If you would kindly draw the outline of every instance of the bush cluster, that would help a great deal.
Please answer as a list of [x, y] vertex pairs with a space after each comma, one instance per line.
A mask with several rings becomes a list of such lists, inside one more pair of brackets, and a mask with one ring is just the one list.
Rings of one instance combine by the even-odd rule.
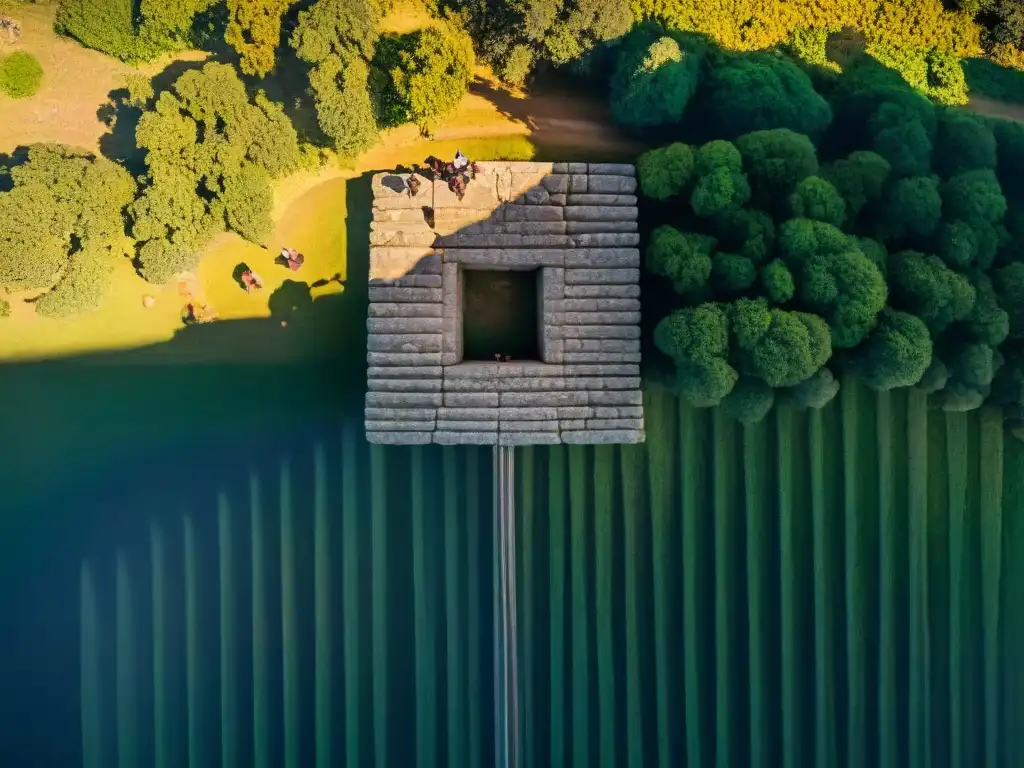
[[[654, 331], [655, 344], [673, 364], [676, 390], [699, 406], [720, 404], [743, 422], [757, 421], [778, 401], [801, 407], [822, 407], [839, 389], [838, 372], [854, 374], [877, 391], [916, 386], [929, 393], [937, 408], [965, 411], [990, 401], [1004, 407], [1015, 423], [1024, 423], [1024, 262], [1016, 244], [1024, 232], [1024, 126], [933, 105], [874, 63], [856, 60], [839, 81], [822, 87], [823, 116], [779, 106], [770, 66], [762, 66], [739, 108], [722, 99], [723, 120], [714, 122], [714, 138], [699, 145], [678, 141], [642, 154], [637, 163], [641, 194], [652, 199], [656, 218], [646, 246], [647, 271], [666, 280], [675, 296]], [[756, 114], [764, 127], [735, 136], [745, 113]], [[802, 81], [781, 91], [789, 97], [812, 84]], [[703, 81], [696, 84], [697, 101], [711, 91]], [[714, 82], [733, 78], [712, 72], [703, 77]], [[747, 63], [736, 69], [727, 57], [723, 67], [754, 72]]]
[[43, 70], [37, 59], [29, 53], [22, 51], [17, 51], [0, 59], [0, 93], [5, 93], [9, 96], [16, 99], [28, 98], [37, 92], [42, 82], [43, 76]]

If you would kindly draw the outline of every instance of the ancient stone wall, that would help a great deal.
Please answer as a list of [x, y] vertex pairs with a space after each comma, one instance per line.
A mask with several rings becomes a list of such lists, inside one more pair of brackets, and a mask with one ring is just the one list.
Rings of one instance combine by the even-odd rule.
[[[640, 347], [639, 243], [634, 166], [618, 164], [486, 162], [460, 202], [443, 182], [422, 178], [416, 195], [409, 194], [408, 174], [379, 174], [373, 178], [374, 201], [369, 276], [367, 435], [371, 442], [405, 444], [472, 444], [633, 443], [644, 439], [639, 373]], [[462, 362], [462, 272], [470, 269], [539, 270], [540, 361]]]

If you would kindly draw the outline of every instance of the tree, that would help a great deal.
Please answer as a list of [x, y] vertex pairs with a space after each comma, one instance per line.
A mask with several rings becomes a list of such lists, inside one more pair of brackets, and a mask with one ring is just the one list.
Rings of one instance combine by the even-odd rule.
[[833, 225], [809, 219], [791, 219], [782, 223], [779, 228], [777, 242], [779, 253], [793, 272], [812, 256], [838, 254], [856, 246], [856, 241]]
[[833, 184], [846, 203], [847, 213], [847, 223], [852, 226], [866, 206], [881, 200], [885, 183], [889, 176], [891, 168], [888, 162], [878, 153], [867, 151], [854, 151], [846, 157], [825, 165], [821, 170], [821, 176]]
[[1008, 313], [1010, 338], [1016, 340], [1024, 339], [1024, 262], [1013, 262], [997, 271], [993, 282], [998, 298], [1000, 306]]
[[949, 377], [949, 371], [943, 362], [937, 357], [933, 356], [930, 364], [914, 388], [927, 394], [929, 394], [940, 391], [945, 387]]
[[340, 55], [332, 55], [313, 68], [309, 73], [310, 86], [316, 107], [317, 118], [323, 132], [331, 139], [336, 150], [342, 157], [354, 157], [367, 150], [376, 142], [378, 130], [368, 85], [369, 67], [355, 52], [347, 52]]
[[677, 370], [677, 389], [696, 406], [705, 407], [714, 405], [731, 392], [739, 377], [737, 372], [727, 361], [729, 346], [729, 321], [725, 311], [717, 304], [704, 304], [675, 311], [660, 321], [654, 331], [655, 346], [675, 362]]
[[318, 0], [315, 4], [298, 15], [296, 28], [291, 38], [291, 44], [299, 58], [311, 64], [321, 63], [330, 57], [355, 52], [368, 61], [372, 57], [375, 43], [379, 35], [383, 13], [378, 0]]
[[999, 305], [999, 299], [994, 289], [991, 279], [983, 273], [976, 271], [970, 275], [971, 284], [975, 287], [976, 297], [972, 310], [964, 319], [965, 327], [970, 337], [995, 349], [999, 347], [1008, 337], [1010, 329], [1010, 321], [1008, 313]]
[[761, 211], [748, 208], [724, 210], [713, 217], [713, 230], [721, 246], [730, 251], [735, 251], [757, 264], [764, 262], [771, 254], [774, 241], [774, 225], [770, 216]]
[[646, 196], [663, 201], [687, 191], [695, 171], [695, 155], [692, 147], [686, 144], [676, 142], [665, 147], [650, 150], [640, 155], [637, 165], [637, 169], [642, 193]]
[[995, 174], [991, 169], [981, 169], [960, 173], [952, 177], [942, 185], [942, 205], [946, 218], [954, 220], [960, 220], [972, 225], [994, 224], [1001, 221], [1007, 210], [1007, 203]]
[[87, 47], [98, 50], [125, 61], [132, 61], [139, 58], [140, 50], [134, 23], [134, 3], [130, 0], [61, 0], [54, 25], [57, 32], [74, 38]]
[[224, 39], [240, 56], [240, 69], [247, 74], [262, 77], [275, 68], [275, 56], [281, 33], [281, 18], [290, 5], [292, 0], [227, 0], [229, 19]]
[[830, 326], [833, 346], [844, 348], [856, 346], [863, 340], [874, 326], [877, 316], [885, 304], [887, 291], [885, 279], [875, 265], [851, 241], [849, 247], [839, 253], [815, 253], [805, 260], [796, 274], [797, 297], [802, 305], [824, 317]]
[[790, 387], [809, 377], [823, 365], [832, 354], [828, 327], [820, 317], [807, 313], [786, 311], [771, 307], [762, 299], [739, 299], [728, 307], [733, 334], [736, 366], [741, 373], [761, 378], [772, 387]]
[[742, 423], [747, 425], [761, 422], [770, 411], [774, 403], [774, 390], [760, 379], [748, 376], [741, 376], [730, 393], [720, 402], [725, 412]]
[[660, 226], [652, 232], [646, 255], [647, 268], [655, 274], [662, 275], [672, 281], [674, 289], [683, 295], [696, 296], [702, 292], [710, 276], [712, 267], [710, 255], [716, 243], [713, 238], [691, 233], [683, 233], [669, 226]]
[[833, 185], [824, 179], [817, 176], [810, 176], [800, 181], [789, 198], [789, 206], [794, 217], [818, 220], [840, 227], [844, 224], [847, 214], [845, 202]]
[[213, 63], [181, 75], [141, 117], [136, 132], [137, 144], [145, 151], [149, 185], [131, 208], [133, 234], [140, 244], [138, 259], [142, 275], [152, 282], [161, 283], [194, 264], [199, 250], [213, 234], [227, 226], [256, 241], [270, 228], [270, 180], [297, 168], [299, 157], [297, 134], [280, 107], [259, 94], [251, 101], [232, 66]]
[[871, 238], [861, 237], [855, 237], [854, 240], [861, 251], [879, 270], [883, 276], [887, 275], [887, 252], [884, 245], [880, 242]]
[[934, 337], [951, 323], [966, 318], [972, 309], [975, 301], [976, 291], [967, 278], [949, 269], [938, 257], [914, 251], [903, 251], [889, 256], [889, 287], [892, 306], [920, 317]]
[[762, 268], [761, 275], [762, 287], [769, 302], [773, 304], [784, 304], [792, 299], [795, 292], [795, 286], [792, 274], [781, 259], [776, 259]]
[[822, 367], [811, 376], [796, 385], [780, 390], [778, 394], [779, 401], [795, 408], [802, 409], [810, 408], [819, 409], [831, 402], [840, 390], [840, 384], [828, 367]]
[[124, 236], [124, 207], [134, 198], [135, 182], [126, 171], [106, 159], [55, 144], [36, 144], [29, 149], [26, 162], [9, 170], [13, 186], [8, 192], [0, 192], [0, 220], [5, 224], [0, 230], [0, 286], [9, 290], [42, 288], [52, 286], [62, 278], [70, 255], [85, 249], [108, 249], [121, 246]]
[[37, 314], [52, 317], [66, 317], [93, 311], [100, 307], [109, 290], [110, 274], [116, 263], [118, 257], [123, 255], [105, 247], [77, 251], [69, 257], [66, 269], [61, 279], [52, 290], [42, 295], [35, 303]]
[[985, 169], [995, 169], [997, 160], [996, 151], [996, 140], [992, 130], [974, 115], [958, 110], [941, 110], [937, 117], [937, 132], [935, 148], [935, 169], [944, 179], [967, 171]]
[[646, 33], [640, 33], [639, 45], [629, 40], [623, 45], [610, 86], [611, 92], [610, 103], [612, 117], [619, 123], [644, 127], [676, 123], [680, 122], [687, 105], [696, 90], [700, 68], [700, 56], [686, 52], [676, 39], [664, 35], [651, 41]]
[[992, 120], [988, 123], [996, 139], [997, 151], [996, 173], [1003, 190], [1008, 195], [1024, 198], [1024, 125], [1010, 120]]
[[748, 202], [750, 195], [750, 187], [744, 174], [722, 166], [700, 176], [691, 194], [691, 206], [695, 214], [704, 218], [710, 218], [727, 211], [737, 210]]
[[979, 252], [979, 235], [972, 226], [966, 222], [960, 221], [947, 221], [939, 225], [935, 240], [936, 254], [952, 269], [965, 269], [973, 263]]
[[756, 279], [757, 275], [756, 269], [752, 261], [744, 256], [728, 253], [719, 252], [712, 257], [711, 282], [717, 293], [727, 295], [741, 293], [750, 287]]
[[819, 166], [815, 148], [809, 137], [786, 128], [754, 131], [738, 137], [734, 143], [741, 154], [743, 167], [749, 179], [755, 204], [767, 210], [785, 212], [786, 199], [801, 180], [818, 173]]
[[879, 317], [876, 326], [858, 352], [858, 369], [866, 384], [875, 390], [884, 391], [918, 384], [931, 363], [933, 347], [931, 337], [923, 321], [916, 316], [887, 308]]
[[880, 239], [886, 242], [902, 242], [923, 243], [934, 233], [940, 222], [943, 211], [943, 200], [939, 193], [938, 179], [929, 175], [898, 179], [889, 189], [883, 205], [883, 212], [878, 224]]
[[816, 93], [807, 75], [791, 61], [777, 55], [759, 53], [744, 55], [724, 55], [720, 64], [709, 69], [703, 88], [708, 118], [716, 125], [716, 134], [729, 138], [753, 131], [785, 127], [811, 136], [819, 136], [832, 120], [832, 112], [827, 102]]
[[0, 57], [0, 93], [5, 93], [10, 97], [16, 99], [28, 98], [37, 92], [42, 82], [43, 76], [43, 71], [37, 59], [29, 53], [22, 51], [17, 51], [5, 57]]
[[185, 48], [190, 44], [192, 28], [196, 15], [213, 5], [211, 0], [175, 0], [171, 3], [164, 0], [140, 0], [138, 7], [140, 41], [149, 49], [149, 53]]
[[415, 43], [411, 50], [400, 53], [401, 66], [392, 70], [390, 74], [397, 94], [410, 119], [426, 131], [437, 121], [454, 112], [466, 91], [475, 62], [472, 41], [466, 33], [450, 24], [440, 24], [419, 30], [415, 35]]
[[902, 105], [887, 102], [880, 105], [868, 123], [868, 131], [871, 137], [871, 149], [889, 162], [894, 177], [922, 176], [928, 173], [931, 167], [932, 143], [931, 134], [916, 112], [908, 110]]

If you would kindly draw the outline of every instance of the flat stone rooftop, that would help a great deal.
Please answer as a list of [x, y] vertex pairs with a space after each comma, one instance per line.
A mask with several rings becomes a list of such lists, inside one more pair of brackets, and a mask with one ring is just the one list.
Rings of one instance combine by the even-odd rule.
[[[391, 444], [490, 444], [494, 445], [636, 443], [645, 439], [639, 372], [640, 346], [639, 244], [635, 168], [625, 164], [486, 162], [460, 202], [444, 183], [421, 177], [417, 195], [410, 195], [407, 174], [378, 173], [373, 179], [374, 199], [369, 271], [368, 390], [364, 406], [368, 441]], [[468, 270], [537, 271], [537, 317], [522, 319], [537, 326], [540, 360], [464, 361], [462, 274]]]

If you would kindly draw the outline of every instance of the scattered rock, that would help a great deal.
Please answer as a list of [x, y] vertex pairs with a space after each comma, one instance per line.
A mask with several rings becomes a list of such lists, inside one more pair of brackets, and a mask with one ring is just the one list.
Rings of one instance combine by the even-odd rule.
[[142, 303], [145, 308], [150, 308], [154, 306], [156, 302], [155, 297], [151, 295], [147, 295], [143, 297]]

